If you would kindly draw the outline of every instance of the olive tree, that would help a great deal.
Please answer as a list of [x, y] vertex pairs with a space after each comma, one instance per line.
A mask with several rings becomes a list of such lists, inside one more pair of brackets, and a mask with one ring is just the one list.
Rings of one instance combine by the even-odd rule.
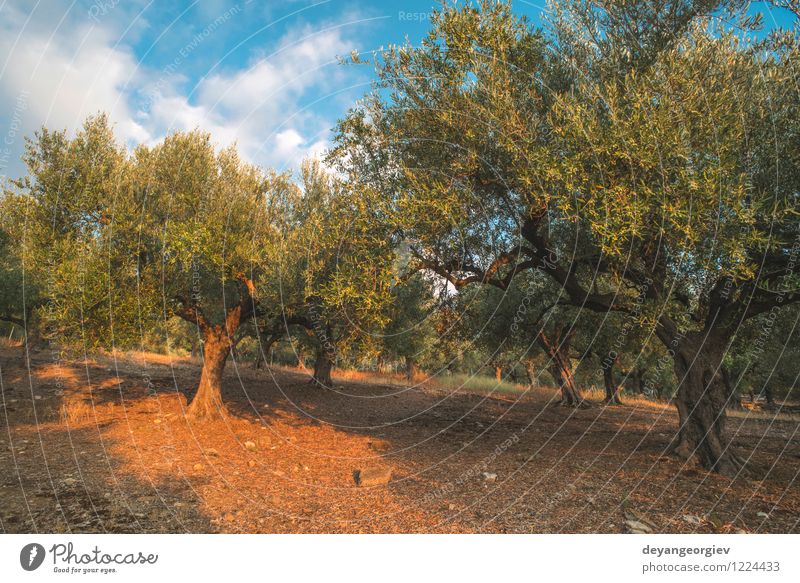
[[225, 415], [221, 394], [222, 375], [238, 328], [254, 315], [271, 280], [280, 216], [272, 212], [288, 185], [286, 176], [269, 174], [241, 161], [233, 147], [217, 152], [209, 136], [201, 132], [174, 133], [152, 147], [140, 146], [130, 155], [116, 143], [106, 116], [91, 117], [72, 140], [63, 132], [43, 130], [28, 142], [25, 158], [29, 172], [8, 195], [16, 207], [20, 233], [20, 253], [44, 297], [39, 311], [52, 338], [66, 344], [80, 342], [86, 347], [128, 347], [176, 315], [195, 326], [203, 344], [203, 366], [198, 388], [187, 414], [198, 418]]
[[382, 191], [396, 228], [415, 252], [418, 267], [436, 272], [458, 289], [477, 284], [506, 289], [517, 275], [533, 269], [545, 274], [560, 287], [562, 302], [591, 311], [632, 313], [659, 338], [672, 359], [679, 386], [676, 401], [680, 423], [674, 451], [687, 456], [696, 455], [706, 468], [733, 474], [741, 466], [724, 433], [726, 395], [717, 373], [729, 339], [742, 321], [800, 299], [795, 285], [798, 173], [798, 86], [796, 80], [798, 41], [792, 32], [763, 44], [726, 29], [722, 18], [742, 3], [703, 1], [646, 2], [630, 0], [603, 3], [580, 0], [552, 5], [553, 25], [538, 30], [500, 1], [446, 7], [433, 16], [431, 32], [418, 47], [406, 44], [376, 55], [377, 87], [340, 124], [334, 155], [350, 178]]
[[396, 278], [392, 241], [386, 235], [385, 221], [376, 217], [372, 204], [375, 194], [367, 189], [354, 188], [336, 176], [318, 160], [308, 160], [302, 165], [299, 180], [289, 187], [281, 205], [279, 271], [272, 285], [277, 301], [270, 306], [263, 306], [258, 315], [260, 337], [271, 343], [299, 327], [310, 339], [315, 349], [315, 366], [311, 381], [323, 387], [332, 387], [331, 373], [338, 355], [358, 345], [357, 340], [378, 332], [387, 323], [388, 309], [392, 302], [391, 288]]

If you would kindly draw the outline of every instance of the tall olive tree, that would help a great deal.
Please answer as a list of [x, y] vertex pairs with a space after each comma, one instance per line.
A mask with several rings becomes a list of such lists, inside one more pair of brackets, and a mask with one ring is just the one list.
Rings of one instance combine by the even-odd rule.
[[[740, 465], [724, 433], [724, 393], [716, 375], [729, 338], [741, 321], [796, 300], [793, 243], [797, 235], [798, 151], [797, 38], [789, 32], [767, 46], [728, 31], [717, 15], [736, 8], [739, 3], [679, 0], [658, 3], [627, 0], [600, 3], [578, 0], [553, 6], [554, 24], [544, 31], [534, 28], [502, 1], [446, 8], [433, 16], [432, 31], [419, 47], [400, 46], [377, 56], [377, 89], [340, 124], [335, 155], [349, 177], [383, 191], [397, 228], [415, 250], [419, 267], [436, 272], [457, 288], [480, 283], [506, 289], [517, 275], [531, 269], [547, 274], [561, 289], [562, 301], [584, 309], [630, 313], [651, 327], [673, 358], [680, 386], [676, 401], [681, 422], [676, 452], [697, 456], [707, 468], [734, 474]], [[639, 297], [646, 299], [646, 309], [637, 309]]]
[[[175, 315], [196, 326], [203, 343], [203, 366], [199, 387], [187, 413], [196, 417], [215, 416], [225, 412], [221, 397], [222, 375], [237, 332], [242, 325], [254, 319], [255, 313], [277, 277], [276, 258], [280, 249], [280, 202], [291, 187], [288, 176], [268, 173], [242, 161], [233, 147], [216, 152], [209, 135], [199, 132], [171, 134], [155, 147], [138, 147], [131, 161], [135, 183], [130, 194], [138, 213], [128, 224], [117, 224], [118, 240], [137, 255], [137, 287], [160, 302], [158, 314], [163, 318]], [[142, 314], [146, 319], [154, 314]]]
[[[110, 307], [117, 298], [110, 291], [109, 265], [100, 251], [107, 246], [111, 217], [109, 208], [128, 178], [125, 152], [114, 140], [113, 133], [105, 116], [88, 118], [73, 139], [64, 131], [53, 131], [43, 128], [27, 140], [23, 158], [28, 174], [10, 182], [2, 201], [2, 221], [6, 239], [6, 265], [9, 271], [4, 283], [5, 309], [21, 324], [24, 318], [28, 333], [40, 334], [44, 340], [55, 344], [79, 341], [93, 342], [84, 335], [105, 335], [108, 331]], [[89, 320], [103, 323], [96, 329], [86, 326]], [[121, 257], [115, 257], [113, 266], [120, 266]]]
[[386, 235], [386, 221], [377, 217], [372, 203], [376, 193], [344, 182], [317, 160], [308, 160], [302, 166], [298, 182], [291, 185], [281, 205], [280, 250], [276, 263], [280, 268], [273, 285], [277, 300], [272, 306], [263, 306], [259, 313], [259, 329], [263, 339], [274, 339], [299, 327], [311, 338], [315, 349], [315, 367], [311, 381], [325, 387], [332, 387], [331, 373], [338, 355], [356, 345], [357, 339], [376, 332], [386, 323], [387, 311], [392, 302], [391, 287], [396, 275], [394, 268], [394, 250], [390, 239]]
[[114, 140], [113, 131], [104, 115], [89, 119], [72, 140], [63, 132], [41, 131], [28, 143], [25, 158], [29, 172], [8, 196], [17, 212], [21, 256], [44, 297], [39, 312], [52, 339], [65, 344], [79, 342], [88, 347], [129, 347], [175, 315], [194, 325], [203, 342], [203, 365], [199, 386], [187, 412], [194, 417], [213, 417], [226, 413], [221, 397], [222, 374], [238, 328], [253, 316], [273, 275], [272, 258], [276, 251], [279, 216], [272, 211], [289, 184], [286, 176], [267, 174], [240, 160], [234, 148], [216, 151], [209, 135], [198, 132], [172, 134], [153, 147], [141, 146], [130, 156]]

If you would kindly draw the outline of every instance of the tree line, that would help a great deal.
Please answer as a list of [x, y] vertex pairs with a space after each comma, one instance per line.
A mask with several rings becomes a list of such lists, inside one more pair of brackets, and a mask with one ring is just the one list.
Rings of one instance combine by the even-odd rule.
[[334, 364], [356, 367], [401, 361], [408, 374], [495, 368], [499, 377], [552, 380], [567, 407], [588, 406], [580, 387], [599, 379], [609, 404], [620, 403], [620, 389], [674, 400], [679, 418], [673, 451], [715, 471], [735, 475], [743, 465], [725, 431], [726, 408], [738, 405], [740, 393], [793, 387], [798, 293], [800, 138], [797, 29], [765, 29], [748, 2], [738, 0], [588, 1], [551, 2], [545, 23], [534, 25], [504, 2], [484, 0], [445, 7], [433, 14], [428, 35], [416, 47], [408, 43], [366, 56], [351, 54], [349, 65], [375, 68], [375, 86], [339, 122], [325, 161], [306, 161], [296, 173], [265, 170], [242, 160], [234, 148], [216, 150], [211, 136], [200, 131], [172, 133], [156, 145], [127, 149], [116, 141], [106, 115], [91, 116], [74, 136], [43, 128], [26, 142], [26, 175], [7, 184], [2, 201], [0, 319], [25, 330], [27, 342], [96, 348], [136, 347], [149, 335], [201, 339], [203, 360], [200, 382], [187, 414], [200, 419], [225, 414], [220, 385], [226, 363], [243, 338], [262, 361], [279, 342], [314, 350], [313, 382], [329, 388]]

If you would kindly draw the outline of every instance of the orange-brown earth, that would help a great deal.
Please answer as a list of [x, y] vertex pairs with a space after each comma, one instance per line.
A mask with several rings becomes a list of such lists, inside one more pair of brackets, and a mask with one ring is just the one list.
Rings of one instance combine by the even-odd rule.
[[[28, 368], [17, 349], [0, 349], [1, 404], [0, 425], [0, 530], [7, 532], [417, 532], [626, 532], [626, 515], [644, 518], [658, 532], [797, 532], [800, 515], [800, 440], [797, 417], [742, 414], [728, 420], [736, 448], [751, 461], [746, 474], [734, 480], [711, 474], [666, 453], [677, 422], [671, 406], [637, 401], [624, 406], [569, 410], [554, 405], [555, 392], [544, 389], [524, 394], [488, 396], [386, 382], [341, 382], [335, 391], [309, 386], [306, 374], [284, 370], [259, 370], [229, 362], [224, 396], [234, 414], [224, 421], [192, 423], [182, 415], [199, 375], [199, 363], [153, 355], [106, 356], [83, 362], [60, 360], [47, 351], [33, 354]], [[391, 467], [394, 479], [386, 486], [356, 488], [353, 470]]]

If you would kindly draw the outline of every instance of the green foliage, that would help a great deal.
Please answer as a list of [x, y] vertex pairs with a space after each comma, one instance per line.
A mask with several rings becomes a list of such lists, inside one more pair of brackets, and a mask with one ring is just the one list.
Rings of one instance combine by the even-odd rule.
[[215, 152], [209, 136], [198, 132], [171, 135], [153, 148], [142, 146], [130, 157], [116, 144], [106, 116], [89, 118], [73, 140], [63, 132], [40, 131], [27, 145], [25, 160], [30, 174], [14, 183], [4, 202], [11, 215], [9, 234], [20, 242], [17, 252], [41, 297], [39, 312], [50, 339], [67, 344], [81, 343], [88, 347], [134, 346], [175, 314], [186, 310], [203, 314], [211, 323], [221, 321], [227, 308], [239, 301], [245, 281], [258, 283], [271, 276], [269, 259], [277, 250], [270, 201], [289, 186], [286, 176], [269, 175], [240, 161], [234, 149]]
[[395, 254], [391, 239], [386, 235], [385, 222], [378, 218], [372, 204], [375, 195], [367, 189], [357, 189], [337, 178], [316, 161], [307, 161], [301, 168], [300, 184], [288, 187], [281, 210], [280, 253], [280, 271], [274, 283], [280, 300], [267, 315], [269, 321], [300, 323], [331, 351], [342, 352], [383, 327], [387, 321], [387, 312], [392, 303], [391, 288], [395, 278], [394, 263]]

